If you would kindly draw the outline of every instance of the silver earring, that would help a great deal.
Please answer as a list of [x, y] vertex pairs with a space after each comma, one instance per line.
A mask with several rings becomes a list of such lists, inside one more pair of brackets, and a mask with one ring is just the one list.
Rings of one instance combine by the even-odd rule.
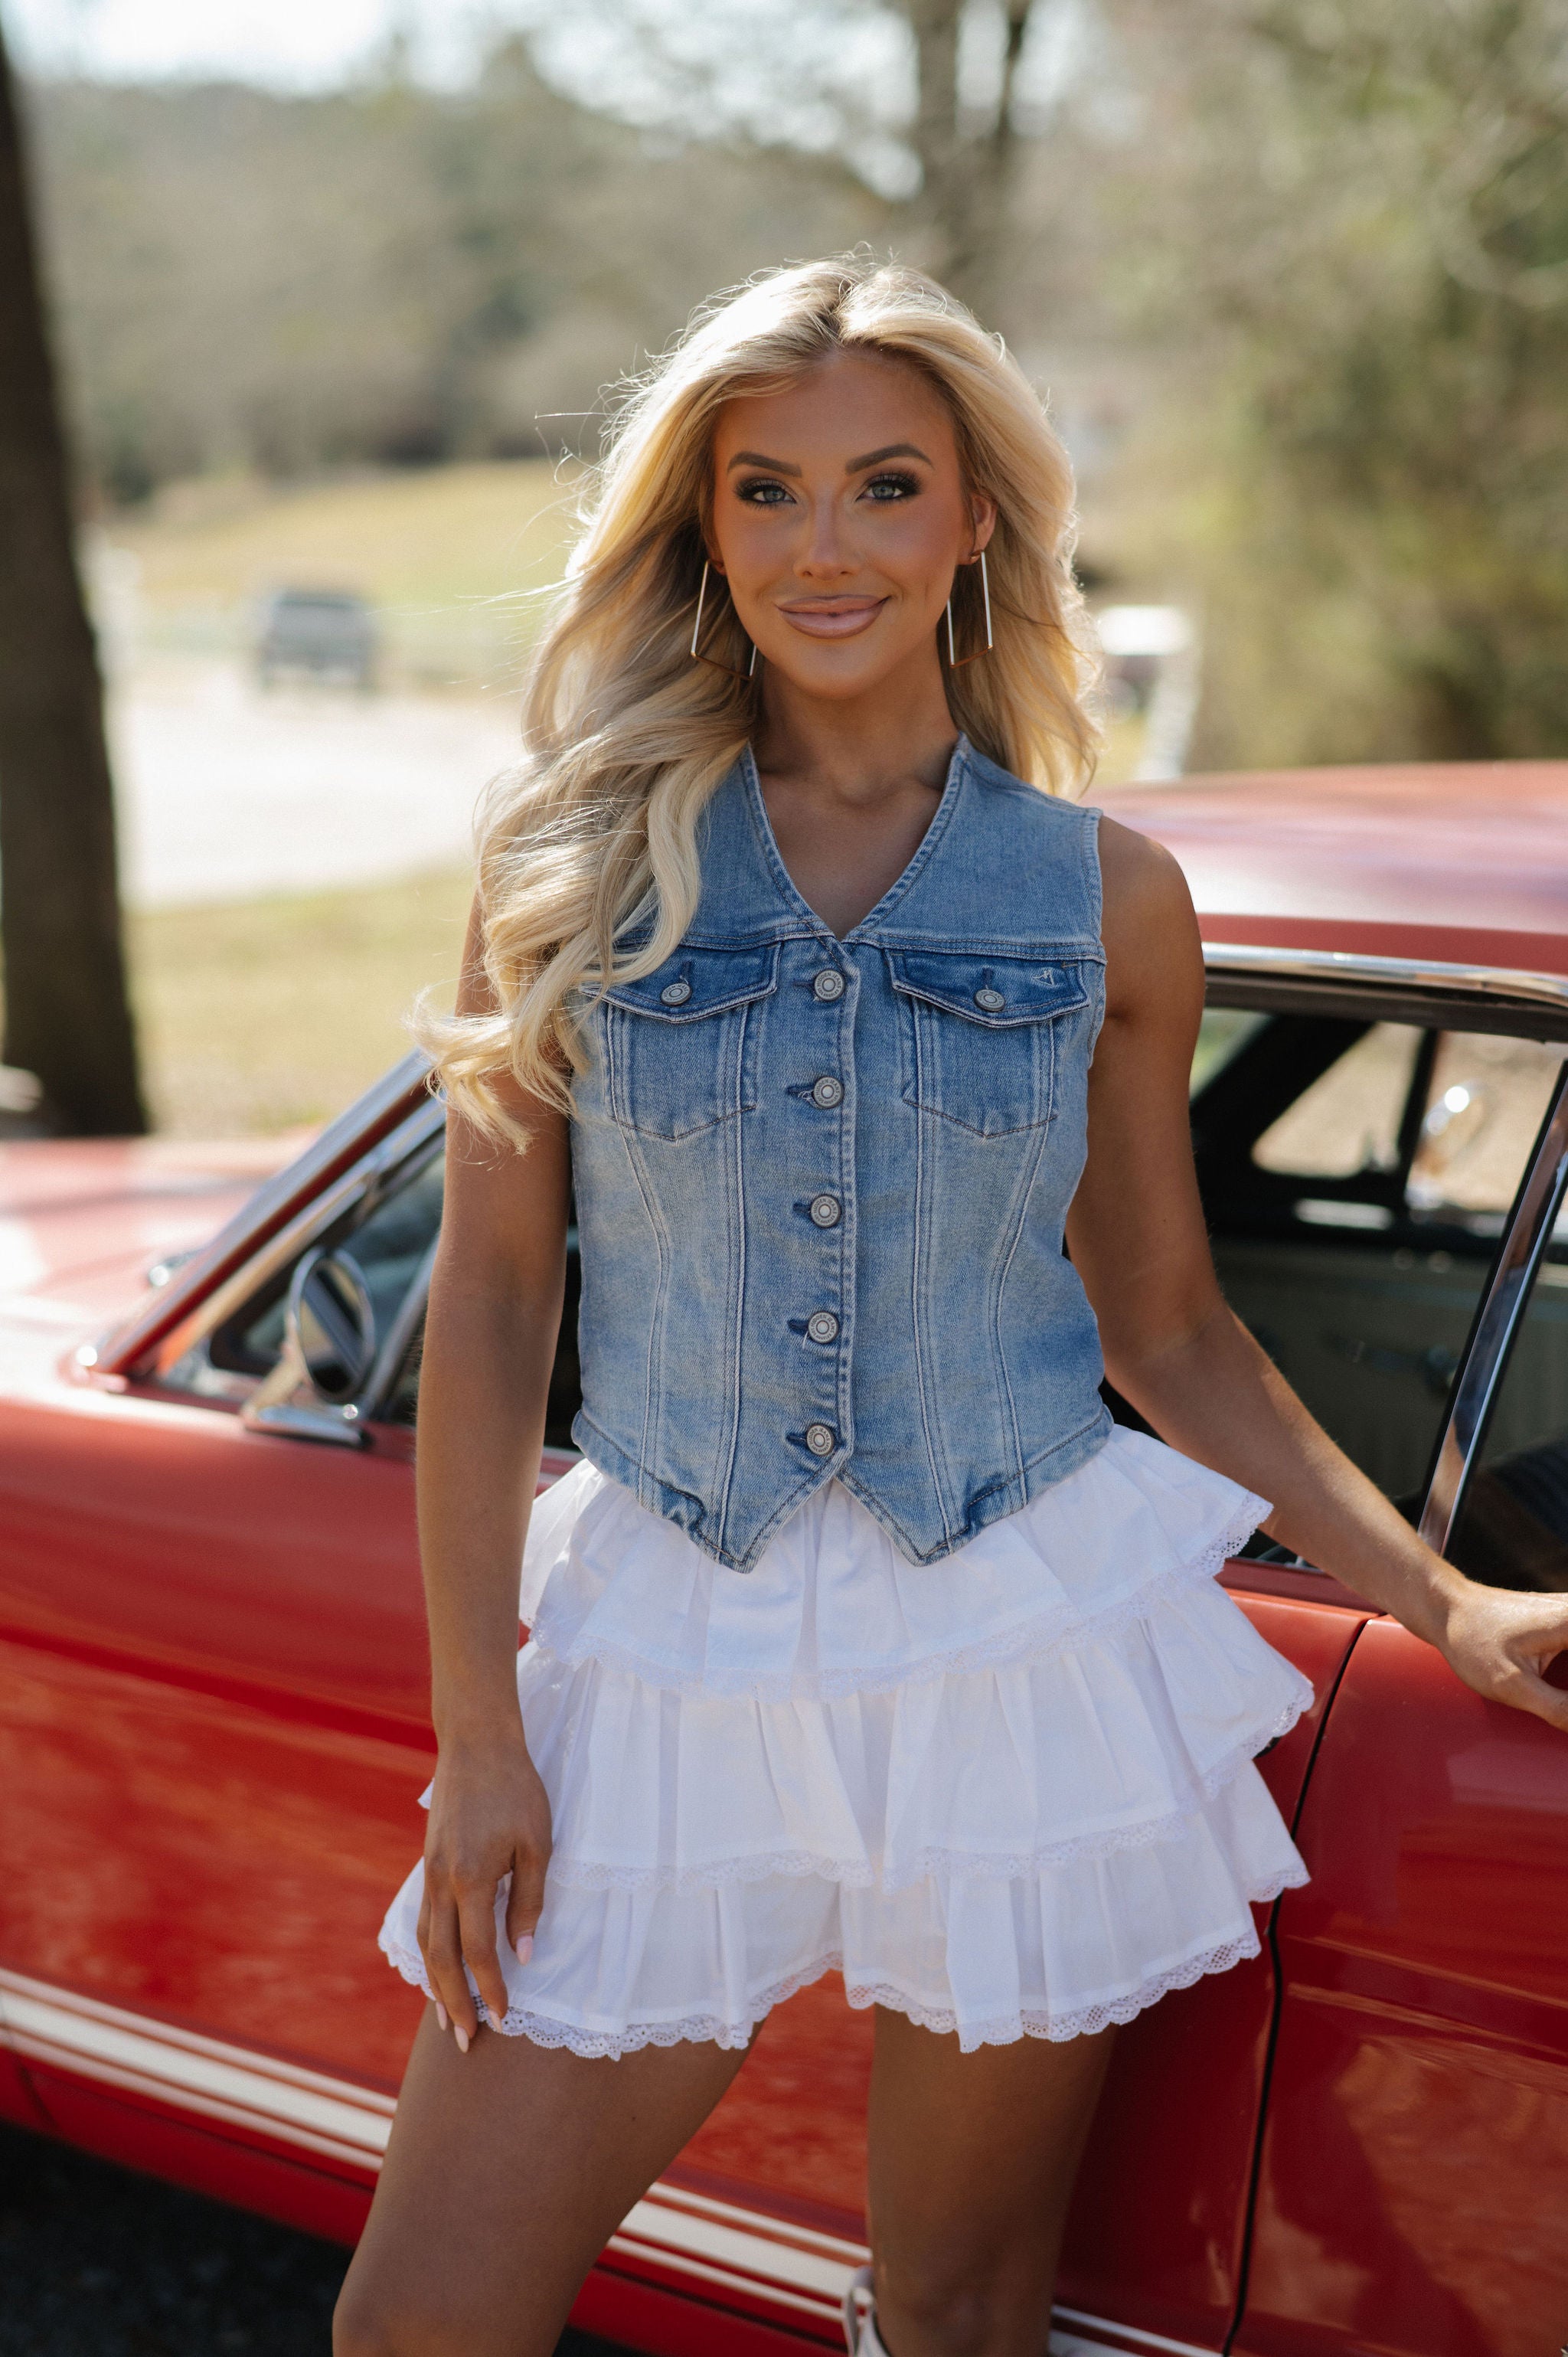
[[946, 630], [950, 670], [959, 668], [978, 659], [981, 654], [993, 651], [993, 640], [985, 552], [982, 550], [979, 554], [985, 633], [985, 646], [961, 659], [956, 656], [950, 592], [946, 608]]
[[690, 648], [690, 656], [736, 676], [751, 677], [755, 674], [757, 651], [753, 642], [749, 662], [746, 666], [727, 663], [701, 651], [699, 642], [706, 589], [710, 572], [710, 561], [704, 558]]

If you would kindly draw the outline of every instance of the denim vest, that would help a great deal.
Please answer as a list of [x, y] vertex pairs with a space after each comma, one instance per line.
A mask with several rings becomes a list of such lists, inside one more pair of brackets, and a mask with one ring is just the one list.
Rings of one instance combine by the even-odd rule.
[[579, 1332], [584, 1401], [573, 1435], [585, 1455], [725, 1565], [746, 1571], [800, 1501], [835, 1476], [865, 1504], [909, 1561], [937, 1561], [1088, 1460], [1109, 1436], [1098, 1328], [1063, 1244], [1064, 1221], [1085, 1160], [1087, 1073], [1104, 1005], [1096, 813], [1025, 785], [959, 741], [937, 813], [907, 869], [866, 917], [839, 940], [795, 890], [777, 850], [749, 751], [719, 786], [701, 822], [701, 902], [680, 949], [657, 970], [592, 1002], [584, 1017], [592, 1066], [575, 1083], [572, 1140], [583, 1281]]

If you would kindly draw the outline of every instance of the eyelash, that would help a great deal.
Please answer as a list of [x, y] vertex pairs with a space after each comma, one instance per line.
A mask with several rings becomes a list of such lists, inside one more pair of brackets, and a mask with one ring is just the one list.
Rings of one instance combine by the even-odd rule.
[[[875, 494], [886, 490], [895, 494], [893, 498], [873, 497], [872, 504], [890, 504], [917, 495], [921, 488], [918, 479], [909, 473], [887, 472], [875, 475], [864, 486], [864, 494]], [[784, 485], [776, 479], [758, 478], [746, 480], [738, 488], [737, 496], [744, 502], [762, 507], [777, 507], [785, 503], [790, 495]], [[778, 498], [762, 496], [768, 493], [779, 493]]]

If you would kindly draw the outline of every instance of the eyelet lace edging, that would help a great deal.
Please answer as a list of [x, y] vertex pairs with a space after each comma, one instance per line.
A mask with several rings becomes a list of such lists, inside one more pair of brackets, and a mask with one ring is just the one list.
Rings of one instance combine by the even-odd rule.
[[[1177, 1966], [1147, 1975], [1133, 1991], [1058, 2014], [1026, 2009], [980, 2021], [961, 2020], [952, 2008], [928, 2006], [890, 1982], [846, 1983], [846, 1999], [856, 2011], [882, 2006], [938, 2034], [958, 2035], [961, 2052], [1015, 2041], [1023, 2036], [1060, 2043], [1128, 2021], [1165, 1996], [1257, 1954], [1262, 1945], [1254, 1925]], [[567, 2050], [585, 2059], [613, 2059], [651, 2046], [667, 2048], [683, 2042], [714, 2043], [728, 2050], [744, 2050], [770, 2009], [832, 1970], [843, 1970], [843, 1955], [836, 1950], [757, 1994], [738, 2019], [697, 2013], [672, 2023], [628, 2023], [618, 2030], [591, 2031], [513, 2005], [498, 2026], [479, 2004], [480, 2020], [507, 2036], [524, 2036], [544, 2048]], [[380, 1944], [403, 1979], [432, 1996], [421, 1955], [383, 1933]], [[1248, 1893], [1251, 1904], [1268, 1904], [1300, 1877], [1283, 1873]]]

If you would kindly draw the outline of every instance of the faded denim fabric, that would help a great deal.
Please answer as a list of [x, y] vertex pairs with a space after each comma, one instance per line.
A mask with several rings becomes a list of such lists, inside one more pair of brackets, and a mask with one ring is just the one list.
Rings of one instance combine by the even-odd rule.
[[583, 1404], [573, 1437], [593, 1461], [723, 1563], [746, 1571], [789, 1514], [823, 1481], [843, 1480], [913, 1562], [936, 1561], [1089, 1459], [1109, 1437], [1098, 1329], [1061, 1239], [1085, 1156], [1087, 1073], [1104, 1005], [1096, 812], [1047, 797], [959, 741], [938, 810], [909, 866], [871, 912], [840, 941], [797, 893], [778, 854], [749, 751], [717, 790], [702, 821], [702, 899], [684, 942], [659, 970], [594, 1002], [585, 1015], [592, 1066], [575, 1086], [572, 1138], [583, 1275], [580, 1329]]

